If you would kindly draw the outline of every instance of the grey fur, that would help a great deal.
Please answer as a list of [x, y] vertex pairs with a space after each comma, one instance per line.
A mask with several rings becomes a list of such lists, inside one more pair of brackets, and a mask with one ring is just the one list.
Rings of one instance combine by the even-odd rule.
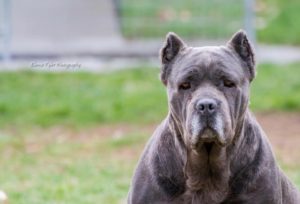
[[225, 46], [192, 48], [187, 46], [175, 33], [168, 34], [166, 42], [161, 51], [160, 55], [162, 62], [161, 78], [167, 89], [169, 105], [169, 113], [165, 120], [159, 125], [149, 141], [137, 166], [128, 197], [128, 204], [170, 204], [232, 204], [236, 203], [251, 204], [300, 204], [299, 192], [282, 172], [276, 163], [273, 153], [267, 138], [252, 114], [248, 111], [249, 92], [250, 82], [255, 78], [255, 68], [254, 53], [245, 33], [239, 30]]

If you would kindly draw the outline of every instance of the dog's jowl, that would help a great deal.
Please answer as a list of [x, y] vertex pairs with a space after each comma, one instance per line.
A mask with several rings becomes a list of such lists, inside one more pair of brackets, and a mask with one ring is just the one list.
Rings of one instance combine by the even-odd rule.
[[299, 193], [277, 165], [268, 140], [248, 108], [250, 83], [255, 77], [255, 62], [253, 49], [244, 31], [238, 31], [225, 46], [197, 47], [188, 47], [175, 33], [169, 33], [160, 53], [161, 65], [161, 81], [166, 86], [168, 99], [169, 113], [153, 134], [145, 149], [136, 169], [128, 197], [128, 204], [161, 204], [165, 203], [180, 204], [268, 204], [300, 204]]

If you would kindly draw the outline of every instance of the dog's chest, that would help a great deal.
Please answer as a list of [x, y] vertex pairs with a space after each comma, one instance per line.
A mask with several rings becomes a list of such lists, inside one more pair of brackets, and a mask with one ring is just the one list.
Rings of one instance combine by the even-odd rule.
[[220, 185], [220, 188], [215, 188], [209, 184], [206, 185], [202, 187], [204, 188], [197, 190], [199, 191], [192, 191], [188, 189], [186, 191], [182, 196], [183, 203], [186, 204], [217, 204], [221, 203], [225, 200], [228, 195], [228, 192], [226, 187], [222, 188]]

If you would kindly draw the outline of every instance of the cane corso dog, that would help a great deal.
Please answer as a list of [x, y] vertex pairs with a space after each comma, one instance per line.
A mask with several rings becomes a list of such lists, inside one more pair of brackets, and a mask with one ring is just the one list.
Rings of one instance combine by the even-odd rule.
[[137, 166], [128, 198], [128, 204], [266, 204], [300, 204], [299, 192], [283, 173], [276, 163], [269, 141], [249, 110], [249, 90], [250, 84], [255, 77], [255, 61], [253, 49], [244, 31], [235, 33], [225, 46], [189, 47], [175, 33], [168, 33], [166, 41], [160, 52], [160, 57], [162, 65], [160, 77], [167, 90], [169, 113], [162, 123], [158, 127], [149, 141]]

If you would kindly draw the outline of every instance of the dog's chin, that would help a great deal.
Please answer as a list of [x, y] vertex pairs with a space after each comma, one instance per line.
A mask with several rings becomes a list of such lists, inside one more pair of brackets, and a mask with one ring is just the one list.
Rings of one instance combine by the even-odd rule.
[[[204, 151], [205, 152], [209, 155], [213, 151], [211, 150], [217, 147], [218, 148], [222, 148], [226, 146], [226, 143], [223, 138], [223, 135], [215, 130], [210, 128], [206, 128], [202, 130], [201, 130], [197, 136], [194, 136], [194, 140], [195, 141], [191, 142], [191, 148], [194, 152], [199, 153]], [[196, 141], [195, 139], [196, 137]]]

